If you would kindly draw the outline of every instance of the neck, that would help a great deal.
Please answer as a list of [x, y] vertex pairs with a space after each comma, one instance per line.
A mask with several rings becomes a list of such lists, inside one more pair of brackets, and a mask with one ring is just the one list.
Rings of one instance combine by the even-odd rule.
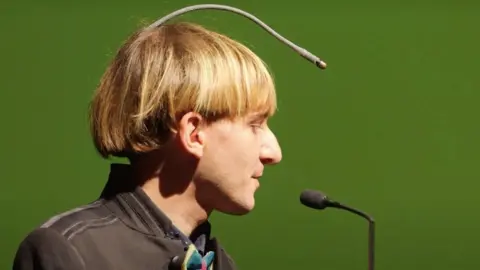
[[195, 185], [192, 181], [193, 174], [196, 168], [196, 164], [194, 160], [189, 160], [184, 157], [177, 157], [174, 150], [167, 155], [165, 155], [160, 152], [154, 152], [146, 155], [131, 164], [134, 165], [135, 177], [140, 181], [142, 189], [152, 201], [172, 222], [183, 234], [190, 236], [191, 232], [198, 226], [207, 220], [211, 212], [208, 208], [204, 207], [199, 203]]
[[193, 230], [208, 219], [210, 212], [200, 206], [195, 197], [194, 191], [186, 190], [181, 194], [177, 194], [166, 197], [159, 191], [159, 179], [149, 179], [142, 187], [144, 191], [154, 203], [172, 222], [183, 234], [190, 236]]

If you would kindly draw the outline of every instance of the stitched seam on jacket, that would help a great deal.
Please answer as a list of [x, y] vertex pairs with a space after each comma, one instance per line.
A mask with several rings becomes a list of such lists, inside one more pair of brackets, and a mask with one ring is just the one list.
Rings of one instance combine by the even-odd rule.
[[[128, 194], [127, 196], [134, 200], [131, 202], [137, 204], [137, 206], [141, 208], [143, 213], [150, 219], [150, 223], [149, 223], [145, 221], [145, 224], [150, 228], [151, 228], [154, 233], [154, 235], [156, 230], [162, 232], [164, 232], [163, 231], [156, 222], [154, 218], [153, 217], [134, 194]], [[141, 214], [133, 207], [131, 205], [131, 208], [136, 214], [139, 218], [142, 218]], [[127, 201], [129, 200], [124, 200], [129, 204], [131, 204]]]
[[[135, 225], [129, 222], [126, 222], [124, 219], [120, 218], [119, 217], [119, 221], [124, 225], [130, 229], [142, 234], [151, 236], [155, 236], [156, 235], [152, 232], [148, 231], [149, 229], [148, 227], [142, 228], [146, 230], [143, 230], [137, 227], [138, 225], [135, 224]], [[114, 210], [107, 205], [105, 205], [107, 209], [109, 209], [113, 214], [114, 212]], [[145, 222], [141, 221], [142, 224], [145, 224], [143, 223]], [[136, 215], [137, 215], [137, 213], [133, 213]]]
[[75, 246], [71, 245], [70, 245], [76, 254], [80, 261], [83, 267], [83, 269], [86, 269], [86, 265], [84, 260], [82, 256], [80, 254], [78, 250]]
[[87, 220], [82, 220], [77, 222], [70, 226], [61, 233], [64, 236], [70, 235], [72, 232], [72, 231], [74, 232], [79, 229], [74, 229], [77, 227], [81, 227], [90, 224], [90, 223], [101, 222], [104, 220], [108, 220], [107, 221], [114, 215], [109, 215], [99, 218], [98, 218]]
[[69, 234], [64, 234], [67, 239], [67, 240], [71, 240], [76, 236], [85, 231], [88, 229], [93, 228], [106, 226], [112, 224], [118, 220], [118, 218], [113, 215], [109, 215], [109, 216], [97, 219], [86, 221], [81, 225], [84, 225], [76, 228], [78, 229], [69, 232]]
[[59, 214], [52, 217], [40, 226], [42, 228], [47, 228], [52, 226], [59, 221], [76, 213], [86, 210], [97, 208], [102, 205], [103, 201], [104, 200], [99, 200], [90, 204], [73, 209]]
[[[132, 202], [128, 202], [131, 201], [125, 196], [121, 195], [120, 197], [116, 199], [117, 204], [121, 211], [126, 214], [129, 215], [134, 215], [138, 220], [140, 224], [135, 224], [135, 226], [139, 226], [141, 225], [145, 231], [146, 232], [142, 232], [140, 228], [134, 228], [135, 230], [140, 231], [145, 234], [146, 233], [150, 235], [154, 235], [153, 230], [149, 224], [135, 209], [132, 205]], [[124, 204], [125, 204], [129, 207], [128, 211]], [[132, 228], [132, 226], [131, 225], [127, 224], [128, 227]], [[132, 225], [134, 224], [133, 219], [132, 221]]]

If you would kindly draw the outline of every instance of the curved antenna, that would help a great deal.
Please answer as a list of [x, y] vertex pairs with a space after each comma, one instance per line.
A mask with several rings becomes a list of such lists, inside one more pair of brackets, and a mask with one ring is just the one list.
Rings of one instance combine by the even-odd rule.
[[258, 18], [251, 14], [247, 12], [237, 8], [225, 5], [211, 4], [200, 4], [198, 5], [193, 5], [182, 8], [172, 12], [161, 18], [156, 21], [146, 28], [149, 29], [157, 27], [164, 23], [173, 18], [191, 11], [207, 9], [212, 9], [232, 12], [243, 16], [249, 19], [261, 27], [280, 41], [291, 48], [303, 57], [314, 64], [321, 69], [325, 69], [328, 65], [318, 57], [314, 55], [305, 49], [299, 46], [282, 36], [265, 23]]

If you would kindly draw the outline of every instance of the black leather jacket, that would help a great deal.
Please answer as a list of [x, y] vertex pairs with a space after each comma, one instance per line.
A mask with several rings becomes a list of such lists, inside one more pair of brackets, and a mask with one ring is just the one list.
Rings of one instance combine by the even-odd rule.
[[92, 203], [69, 211], [52, 218], [29, 234], [21, 243], [14, 259], [13, 270], [139, 270], [170, 269], [169, 264], [173, 257], [184, 254], [189, 244], [194, 243], [189, 241], [204, 236], [206, 240], [197, 249], [201, 251], [215, 251], [213, 270], [232, 270], [236, 269], [234, 262], [218, 243], [215, 238], [210, 238], [210, 225], [206, 223], [195, 230], [190, 239], [183, 237], [174, 227], [171, 222], [150, 200], [142, 190], [134, 186], [130, 186], [122, 180], [129, 174], [129, 165], [113, 164], [108, 183], [101, 197]]

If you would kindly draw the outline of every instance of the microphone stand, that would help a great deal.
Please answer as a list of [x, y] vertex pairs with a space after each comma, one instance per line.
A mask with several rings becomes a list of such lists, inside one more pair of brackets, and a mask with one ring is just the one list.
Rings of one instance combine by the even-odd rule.
[[369, 215], [359, 210], [334, 201], [328, 200], [326, 204], [327, 207], [342, 209], [360, 216], [364, 218], [368, 221], [368, 270], [374, 270], [374, 266], [375, 252], [374, 254], [375, 246], [375, 222], [373, 218]]

